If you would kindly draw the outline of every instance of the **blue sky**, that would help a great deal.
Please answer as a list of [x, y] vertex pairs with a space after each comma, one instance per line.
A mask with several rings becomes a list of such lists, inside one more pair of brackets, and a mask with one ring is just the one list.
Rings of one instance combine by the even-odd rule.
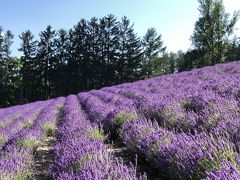
[[[22, 55], [16, 50], [20, 47], [20, 42], [18, 35], [29, 28], [37, 38], [39, 33], [39, 32], [45, 29], [47, 25], [52, 25], [54, 29], [64, 28], [68, 29], [72, 27], [82, 18], [89, 19], [94, 16], [101, 17], [111, 13], [120, 18], [123, 16], [127, 16], [134, 25], [135, 32], [137, 32], [139, 36], [143, 36], [149, 27], [155, 27], [160, 35], [162, 33], [162, 39], [167, 47], [167, 51], [171, 51], [175, 52], [181, 49], [185, 51], [190, 47], [191, 43], [189, 39], [193, 31], [194, 24], [198, 18], [198, 4], [197, 0], [120, 0], [51, 0], [1, 0], [0, 9], [0, 25], [6, 30], [11, 30], [15, 36], [12, 48], [12, 55], [18, 56]], [[240, 10], [240, 0], [225, 0], [224, 2], [227, 12], [231, 13], [235, 10]], [[239, 21], [236, 27], [240, 27], [240, 23]], [[235, 32], [240, 36], [239, 30]]]

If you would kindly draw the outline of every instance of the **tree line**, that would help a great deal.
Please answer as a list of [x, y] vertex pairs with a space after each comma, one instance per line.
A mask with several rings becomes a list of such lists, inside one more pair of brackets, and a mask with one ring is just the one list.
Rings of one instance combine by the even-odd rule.
[[[160, 58], [165, 50], [160, 34], [159, 36], [154, 28], [150, 28], [142, 39], [137, 36], [130, 21], [127, 17], [122, 17], [119, 21], [115, 16], [110, 14], [99, 19], [95, 17], [89, 20], [82, 19], [72, 28], [68, 30], [61, 29], [55, 31], [51, 26], [47, 26], [46, 29], [39, 34], [39, 39], [36, 39], [30, 30], [20, 33], [21, 45], [19, 49], [23, 55], [19, 58], [14, 58], [10, 56], [10, 47], [13, 42], [13, 35], [10, 30], [5, 32], [0, 28], [1, 39], [0, 45], [1, 63], [0, 61], [1, 75], [1, 93], [0, 97], [1, 105], [4, 106], [34, 101], [41, 99], [48, 99], [53, 97], [64, 96], [70, 94], [95, 88], [133, 81], [144, 78], [146, 73], [150, 78], [152, 74], [151, 65], [151, 57]], [[153, 48], [151, 43], [154, 42]]]
[[23, 55], [19, 58], [11, 56], [11, 46], [13, 42], [13, 35], [10, 30], [5, 31], [0, 27], [0, 106], [3, 107], [11, 105], [19, 104], [71, 94], [112, 85], [144, 79], [163, 74], [178, 72], [238, 59], [240, 56], [240, 37], [231, 38], [234, 28], [239, 16], [238, 12], [234, 13], [232, 17], [225, 12], [223, 4], [221, 0], [199, 0], [199, 7], [200, 17], [196, 23], [192, 37], [192, 47], [186, 52], [181, 51], [168, 53], [161, 38], [161, 34], [158, 34], [155, 28], [148, 28], [144, 37], [139, 37], [135, 31], [133, 25], [127, 17], [123, 17], [119, 20], [112, 14], [99, 18], [94, 17], [89, 20], [82, 19], [72, 28], [68, 30], [63, 29], [55, 30], [50, 26], [47, 26], [45, 30], [41, 31], [37, 40], [29, 29], [19, 35], [21, 42], [19, 50]]

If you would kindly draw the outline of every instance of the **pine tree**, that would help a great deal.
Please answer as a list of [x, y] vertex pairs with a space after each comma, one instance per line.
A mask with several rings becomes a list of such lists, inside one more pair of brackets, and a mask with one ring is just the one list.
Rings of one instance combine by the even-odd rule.
[[39, 75], [38, 79], [39, 87], [38, 89], [42, 97], [41, 98], [47, 99], [51, 97], [52, 95], [53, 90], [52, 89], [54, 82], [52, 75], [54, 75], [52, 73], [55, 67], [56, 62], [55, 55], [56, 48], [56, 44], [55, 40], [56, 32], [54, 29], [53, 31], [51, 26], [47, 26], [46, 30], [41, 32], [40, 35], [40, 40], [38, 44], [37, 53], [37, 58], [38, 62], [34, 65], [37, 67], [37, 74]]
[[55, 59], [56, 59], [53, 71], [51, 74], [52, 74], [52, 79], [54, 83], [53, 91], [53, 95], [55, 96], [59, 96], [66, 95], [68, 94], [67, 90], [68, 88], [67, 84], [68, 80], [67, 75], [68, 74], [67, 69], [67, 64], [70, 58], [70, 53], [71, 55], [70, 49], [70, 45], [69, 34], [66, 30], [62, 29], [60, 29], [57, 33]]
[[89, 44], [88, 51], [88, 61], [89, 61], [88, 65], [89, 69], [88, 76], [88, 85], [87, 89], [95, 88], [99, 88], [101, 83], [101, 60], [100, 53], [102, 52], [101, 49], [101, 43], [100, 30], [98, 18], [94, 17], [88, 22], [88, 46]]
[[0, 95], [0, 106], [6, 106], [17, 103], [18, 101], [18, 96], [16, 96], [20, 83], [20, 78], [18, 73], [21, 67], [20, 60], [17, 58], [12, 58], [11, 56], [11, 52], [10, 48], [13, 42], [14, 35], [13, 35], [11, 31], [8, 30], [4, 33], [3, 29], [0, 26], [0, 90], [1, 88]]
[[67, 67], [68, 65], [68, 69], [69, 87], [70, 93], [75, 93], [82, 90], [86, 89], [87, 85], [87, 77], [86, 79], [87, 74], [82, 72], [87, 70], [87, 61], [88, 61], [86, 56], [88, 51], [87, 40], [87, 22], [85, 19], [81, 19], [78, 23], [70, 33], [71, 49], [71, 57], [68, 62]]
[[18, 37], [22, 40], [21, 46], [19, 49], [23, 54], [21, 57], [21, 62], [23, 67], [21, 69], [20, 74], [22, 78], [21, 90], [20, 97], [20, 102], [27, 102], [32, 100], [33, 96], [33, 92], [35, 92], [37, 86], [36, 71], [36, 54], [37, 42], [38, 41], [34, 40], [34, 36], [30, 30], [28, 30], [24, 32]]
[[3, 81], [5, 85], [8, 85], [9, 66], [10, 60], [10, 56], [11, 52], [10, 47], [12, 45], [14, 36], [13, 36], [12, 32], [8, 30], [8, 31], [5, 32], [1, 45], [1, 61], [2, 71], [2, 75]]
[[140, 78], [141, 74], [142, 64], [142, 58], [143, 58], [141, 42], [140, 39], [134, 31], [133, 26], [133, 24], [130, 24], [130, 20], [126, 17], [123, 17], [120, 23], [120, 30], [119, 51], [119, 56], [118, 65], [119, 83], [131, 81], [135, 80]]
[[114, 15], [110, 14], [100, 19], [100, 23], [99, 23], [101, 31], [100, 40], [101, 44], [100, 45], [102, 48], [102, 58], [101, 56], [103, 69], [102, 72], [102, 76], [104, 80], [104, 85], [111, 85], [115, 84], [116, 77], [115, 72], [116, 72], [117, 58], [118, 60], [117, 52], [119, 40], [119, 30], [118, 25], [119, 23]]
[[[149, 28], [144, 36], [142, 40], [142, 45], [144, 48], [144, 70], [147, 76], [148, 77], [152, 76], [154, 71], [159, 73], [163, 71], [164, 71], [165, 68], [162, 68], [166, 63], [164, 56], [163, 56], [165, 52], [166, 47], [163, 47], [163, 43], [161, 39], [161, 35], [158, 35], [155, 28]], [[155, 75], [157, 74], [155, 73], [154, 73]]]

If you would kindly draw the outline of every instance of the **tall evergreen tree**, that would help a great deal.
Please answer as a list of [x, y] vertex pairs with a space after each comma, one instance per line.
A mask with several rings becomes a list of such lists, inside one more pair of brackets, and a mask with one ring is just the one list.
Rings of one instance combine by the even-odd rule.
[[211, 65], [225, 61], [226, 57], [225, 56], [227, 51], [230, 35], [234, 32], [234, 27], [239, 17], [239, 13], [235, 12], [232, 18], [230, 18], [228, 13], [225, 12], [224, 6], [222, 0], [199, 0], [199, 8], [200, 16], [195, 25], [194, 31], [192, 37], [192, 41], [193, 47], [199, 52], [197, 53], [201, 55], [198, 60], [200, 66]]
[[47, 26], [46, 30], [41, 32], [40, 35], [40, 40], [38, 44], [37, 55], [38, 64], [35, 64], [37, 68], [38, 80], [39, 86], [38, 90], [42, 96], [41, 98], [50, 98], [52, 95], [52, 90], [54, 82], [52, 78], [52, 73], [55, 67], [56, 62], [55, 55], [56, 48], [56, 44], [55, 40], [56, 32], [54, 29], [53, 31], [51, 25]]
[[100, 39], [101, 45], [100, 43], [102, 53], [101, 56], [102, 69], [101, 71], [103, 80], [103, 85], [110, 85], [115, 84], [116, 76], [115, 76], [117, 61], [118, 59], [117, 52], [119, 40], [119, 29], [118, 25], [119, 23], [114, 15], [110, 14], [100, 19], [99, 25], [100, 27]]
[[8, 30], [9, 31], [6, 31], [4, 35], [1, 39], [2, 39], [1, 42], [2, 40], [1, 47], [1, 61], [2, 71], [1, 71], [4, 84], [7, 85], [8, 83], [8, 76], [9, 70], [10, 56], [11, 52], [10, 47], [12, 45], [14, 36], [13, 36], [12, 32]]
[[118, 65], [119, 83], [122, 82], [132, 81], [140, 78], [141, 77], [141, 73], [143, 56], [141, 42], [140, 38], [137, 35], [134, 31], [133, 26], [133, 24], [130, 24], [130, 20], [126, 17], [124, 16], [121, 21], [120, 24], [120, 32], [119, 47], [119, 51], [120, 55], [119, 56]]
[[75, 93], [82, 90], [86, 89], [87, 86], [86, 73], [82, 73], [87, 70], [87, 50], [88, 52], [87, 45], [87, 22], [85, 19], [81, 19], [71, 32], [70, 36], [71, 38], [71, 50], [72, 52], [71, 57], [68, 62], [68, 67], [69, 87], [70, 93]]
[[[158, 35], [155, 28], [149, 28], [144, 36], [142, 40], [142, 44], [144, 48], [144, 70], [148, 78], [149, 77], [153, 75], [153, 71], [157, 72], [159, 71], [158, 67], [159, 68], [163, 67], [164, 64], [167, 64], [163, 61], [167, 59], [163, 57], [166, 47], [163, 47], [163, 43], [161, 39], [161, 35]], [[154, 66], [155, 64], [155, 68]]]
[[99, 87], [101, 83], [101, 60], [100, 53], [102, 52], [101, 49], [102, 46], [101, 45], [100, 28], [98, 19], [95, 17], [93, 17], [88, 23], [88, 46], [89, 44], [88, 51], [88, 58], [89, 63], [88, 64], [89, 68], [88, 77], [88, 89], [93, 88], [99, 88]]
[[6, 106], [14, 104], [18, 102], [18, 98], [17, 93], [20, 82], [20, 78], [18, 72], [21, 67], [21, 65], [19, 60], [20, 59], [11, 57], [11, 52], [10, 48], [13, 42], [14, 37], [11, 31], [7, 30], [5, 33], [1, 27], [0, 28], [0, 90], [1, 88], [0, 95], [0, 107], [2, 106]]
[[67, 64], [70, 58], [71, 52], [70, 47], [70, 43], [69, 34], [66, 30], [62, 29], [60, 29], [57, 33], [56, 44], [56, 48], [55, 57], [56, 61], [55, 62], [55, 67], [53, 70], [52, 75], [52, 79], [54, 82], [53, 92], [54, 96], [59, 96], [66, 95], [68, 94], [67, 90], [68, 88], [67, 84], [68, 80]]
[[21, 62], [23, 67], [21, 69], [20, 74], [22, 78], [21, 90], [20, 97], [20, 102], [24, 102], [31, 101], [33, 97], [33, 91], [34, 93], [37, 86], [36, 71], [36, 54], [37, 42], [34, 38], [34, 36], [30, 30], [28, 30], [24, 32], [18, 37], [22, 40], [21, 46], [19, 49], [23, 54], [21, 57]]

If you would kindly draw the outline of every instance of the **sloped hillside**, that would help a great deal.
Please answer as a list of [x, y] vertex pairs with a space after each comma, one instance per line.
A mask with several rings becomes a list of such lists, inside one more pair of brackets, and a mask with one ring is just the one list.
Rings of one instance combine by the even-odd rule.
[[240, 62], [232, 62], [175, 74], [165, 75], [148, 80], [144, 80], [91, 91], [44, 101], [0, 109], [0, 179], [240, 179], [240, 159], [239, 152], [240, 130]]

